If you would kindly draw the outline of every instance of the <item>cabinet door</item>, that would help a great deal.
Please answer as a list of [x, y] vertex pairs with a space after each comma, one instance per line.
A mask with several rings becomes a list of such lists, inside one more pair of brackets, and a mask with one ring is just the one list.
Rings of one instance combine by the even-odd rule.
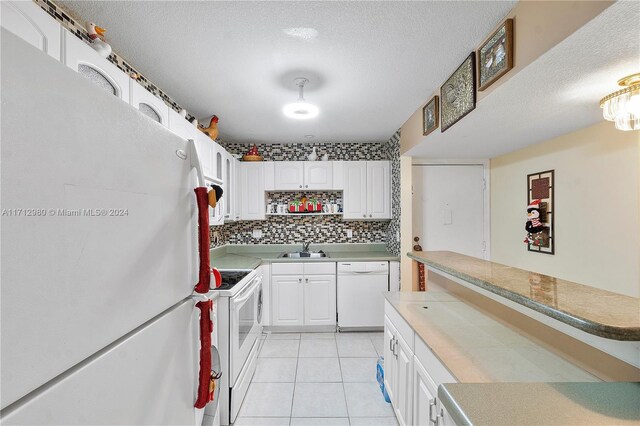
[[266, 216], [265, 213], [265, 197], [263, 171], [262, 163], [258, 162], [240, 162], [241, 170], [241, 193], [242, 195], [240, 220], [264, 220]]
[[395, 409], [398, 422], [401, 425], [412, 425], [413, 364], [413, 354], [408, 346], [400, 335], [396, 333], [397, 344], [396, 348], [397, 372], [396, 402]]
[[368, 161], [367, 164], [367, 218], [372, 219], [391, 219], [391, 178], [390, 173], [391, 169], [389, 161]]
[[295, 190], [303, 188], [304, 174], [304, 163], [300, 161], [280, 161], [274, 163], [275, 180], [274, 182], [275, 190]]
[[[214, 142], [213, 161], [214, 178], [224, 183], [225, 175], [225, 159], [227, 152], [222, 146]], [[208, 138], [204, 133], [202, 134]]]
[[166, 127], [169, 127], [168, 120], [169, 108], [162, 100], [151, 93], [138, 83], [132, 79], [130, 79], [130, 104], [139, 110], [144, 115]]
[[235, 221], [235, 200], [236, 194], [235, 169], [234, 158], [225, 150], [223, 159], [224, 163], [223, 171], [224, 170], [225, 193], [223, 198], [226, 198], [224, 220], [226, 222]]
[[333, 163], [328, 161], [323, 162], [304, 162], [304, 189], [323, 190], [331, 190], [333, 187]]
[[271, 277], [272, 317], [271, 325], [276, 326], [292, 326], [303, 325], [304, 321], [304, 288], [302, 275], [293, 275], [279, 276], [275, 275]]
[[437, 389], [433, 381], [417, 358], [414, 356], [413, 392], [413, 416], [412, 421], [414, 426], [431, 426], [433, 420], [435, 423], [436, 409], [436, 401]]
[[241, 175], [240, 164], [239, 160], [234, 158], [233, 162], [234, 174], [234, 183], [235, 181], [233, 197], [234, 207], [233, 211], [235, 216], [233, 217], [236, 221], [240, 220], [241, 212], [242, 201], [241, 180]]
[[386, 314], [384, 320], [384, 384], [387, 392], [393, 405], [396, 406], [396, 385], [397, 381], [396, 362], [394, 346], [395, 346], [395, 335], [396, 331]]
[[85, 77], [102, 89], [109, 93], [118, 97], [129, 104], [130, 100], [130, 77], [106, 59], [102, 57], [87, 44], [79, 39], [67, 30], [63, 30], [64, 36], [64, 47], [63, 61], [66, 65]]
[[367, 216], [367, 194], [366, 190], [367, 166], [367, 162], [363, 161], [357, 161], [353, 162], [344, 162], [344, 184], [343, 196], [344, 200], [343, 215], [343, 219], [365, 219]]
[[0, 12], [1, 26], [24, 40], [35, 47], [59, 61], [60, 60], [61, 48], [60, 44], [62, 28], [60, 24], [32, 1], [2, 1], [0, 4]]
[[304, 325], [335, 325], [336, 321], [336, 275], [308, 275], [304, 277]]

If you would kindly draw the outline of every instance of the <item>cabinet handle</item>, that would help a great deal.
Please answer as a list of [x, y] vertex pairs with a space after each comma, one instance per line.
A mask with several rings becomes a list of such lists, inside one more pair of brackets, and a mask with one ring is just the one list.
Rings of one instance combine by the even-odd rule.
[[369, 216], [371, 219], [372, 215], [372, 214], [370, 214]]
[[300, 185], [299, 188], [302, 188], [302, 185]]
[[398, 352], [396, 350], [398, 345], [398, 341], [397, 338], [393, 338], [395, 339], [394, 348], [394, 352], [396, 360], [398, 357]]
[[309, 281], [309, 279], [307, 278], [305, 278], [305, 282], [308, 283]]
[[308, 185], [305, 185], [305, 188], [308, 188]]
[[300, 283], [302, 283], [302, 278], [299, 278], [298, 281]]
[[433, 410], [436, 405], [436, 400], [437, 399], [433, 398], [429, 400], [429, 422], [434, 425], [436, 425], [437, 421], [437, 416], [434, 420], [433, 415]]
[[363, 217], [366, 218], [366, 214], [364, 214]]
[[389, 340], [389, 347], [391, 352], [393, 353], [393, 338]]

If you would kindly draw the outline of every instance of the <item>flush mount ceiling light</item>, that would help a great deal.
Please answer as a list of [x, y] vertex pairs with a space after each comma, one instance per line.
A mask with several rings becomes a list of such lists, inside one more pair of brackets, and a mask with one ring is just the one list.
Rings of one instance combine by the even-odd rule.
[[287, 117], [297, 119], [309, 119], [318, 116], [319, 110], [317, 106], [306, 102], [303, 95], [304, 85], [310, 81], [305, 78], [298, 78], [294, 80], [299, 89], [299, 96], [298, 101], [284, 106], [283, 112]]
[[625, 131], [636, 130], [640, 130], [640, 73], [636, 73], [620, 79], [617, 83], [624, 88], [611, 94], [600, 100], [600, 106], [603, 110], [603, 115], [604, 119], [614, 122], [616, 129]]

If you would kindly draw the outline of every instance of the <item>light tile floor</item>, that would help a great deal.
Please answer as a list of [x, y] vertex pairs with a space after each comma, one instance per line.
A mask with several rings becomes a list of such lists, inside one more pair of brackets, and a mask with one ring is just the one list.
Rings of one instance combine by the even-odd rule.
[[266, 335], [263, 341], [255, 372], [235, 426], [259, 426], [284, 425], [288, 426], [319, 425], [326, 426], [373, 425], [397, 425], [391, 405], [385, 402], [376, 380], [376, 363], [383, 350], [383, 333], [276, 333]]

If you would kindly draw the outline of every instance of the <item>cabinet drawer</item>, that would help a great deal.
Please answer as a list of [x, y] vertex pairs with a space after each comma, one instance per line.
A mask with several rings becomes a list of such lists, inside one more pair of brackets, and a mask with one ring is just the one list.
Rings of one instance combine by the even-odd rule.
[[336, 262], [309, 262], [304, 264], [304, 275], [316, 274], [335, 275], [336, 273]]
[[272, 263], [271, 270], [272, 275], [303, 275], [304, 271], [303, 263], [298, 262], [292, 263]]
[[404, 320], [396, 310], [389, 302], [385, 300], [385, 315], [387, 315], [390, 321], [407, 344], [410, 350], [414, 352], [414, 334], [413, 330], [409, 324]]
[[415, 340], [415, 351], [414, 349], [415, 356], [420, 363], [434, 382], [436, 387], [443, 383], [457, 383], [457, 380], [453, 376], [422, 340], [420, 337], [416, 337]]

